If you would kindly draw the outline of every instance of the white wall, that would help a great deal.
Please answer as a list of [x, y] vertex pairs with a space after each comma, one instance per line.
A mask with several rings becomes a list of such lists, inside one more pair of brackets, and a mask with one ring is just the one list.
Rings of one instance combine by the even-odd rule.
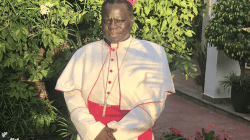
[[[206, 72], [205, 79], [205, 83], [204, 94], [212, 98], [231, 98], [230, 89], [225, 89], [224, 91], [224, 87], [220, 85], [220, 81], [224, 80], [224, 76], [229, 76], [231, 72], [235, 72], [238, 75], [240, 75], [240, 68], [238, 62], [230, 59], [231, 58], [227, 57], [223, 51], [217, 51], [214, 47], [209, 44], [208, 43], [207, 54]], [[203, 21], [202, 38], [202, 45], [204, 45], [205, 44], [204, 29], [208, 24], [209, 20], [213, 18], [211, 15], [213, 11], [212, 10], [212, 5], [217, 1], [215, 0], [206, 0], [204, 1], [208, 3], [208, 9], [209, 13], [208, 14], [203, 16], [204, 17]]]

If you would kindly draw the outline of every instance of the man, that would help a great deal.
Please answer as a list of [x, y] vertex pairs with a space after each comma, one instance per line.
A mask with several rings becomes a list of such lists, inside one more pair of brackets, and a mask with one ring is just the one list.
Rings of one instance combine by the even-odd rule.
[[103, 32], [105, 36], [104, 40], [95, 42], [84, 46], [75, 52], [59, 79], [56, 86], [56, 89], [64, 92], [64, 96], [69, 110], [71, 119], [75, 126], [78, 132], [78, 139], [87, 140], [150, 140], [154, 139], [152, 132], [152, 128], [156, 120], [164, 109], [165, 101], [168, 92], [175, 92], [169, 69], [167, 58], [163, 47], [148, 41], [135, 39], [129, 34], [134, 22], [133, 9], [132, 4], [126, 0], [106, 0], [102, 6], [102, 24]]

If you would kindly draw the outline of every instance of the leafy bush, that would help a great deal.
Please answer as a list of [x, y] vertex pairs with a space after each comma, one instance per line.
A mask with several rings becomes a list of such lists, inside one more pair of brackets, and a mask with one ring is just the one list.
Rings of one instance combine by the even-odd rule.
[[205, 36], [207, 40], [207, 42], [209, 42], [215, 46], [218, 50], [223, 50], [227, 56], [239, 62], [241, 70], [241, 76], [245, 76], [245, 63], [250, 60], [249, 59], [250, 55], [249, 46], [250, 42], [249, 37], [250, 39], [250, 34], [242, 29], [242, 28], [246, 28], [250, 26], [250, 12], [249, 14], [250, 8], [250, 4], [249, 0], [244, 0], [240, 1], [236, 0], [229, 0], [225, 1], [221, 0], [218, 0], [216, 4], [215, 2], [212, 8], [213, 8], [213, 14], [214, 18], [209, 21], [209, 25], [206, 27], [205, 32]]
[[[55, 108], [50, 104], [53, 102], [48, 102], [48, 100], [43, 99], [39, 99], [38, 93], [36, 89], [27, 83], [23, 82], [22, 80], [17, 83], [10, 83], [17, 86], [16, 87], [9, 85], [5, 85], [1, 83], [0, 88], [0, 125], [0, 130], [4, 132], [8, 132], [8, 136], [19, 138], [23, 140], [28, 138], [28, 134], [36, 131], [44, 132], [55, 131], [56, 128], [54, 122], [57, 116], [55, 112], [54, 113]], [[15, 92], [20, 94], [20, 96], [13, 95]]]
[[72, 6], [65, 1], [55, 0], [28, 0], [24, 1], [18, 0], [6, 0], [0, 2], [0, 72], [0, 80], [3, 73], [14, 74], [24, 74], [28, 79], [33, 80], [40, 80], [47, 75], [47, 73], [49, 70], [49, 66], [53, 61], [52, 59], [56, 51], [61, 50], [61, 48], [70, 48], [67, 46], [68, 36], [68, 24], [75, 24], [80, 20], [83, 13], [78, 12], [74, 12]]
[[72, 5], [66, 1], [54, 0], [5, 0], [0, 2], [0, 85], [0, 115], [2, 119], [0, 121], [0, 130], [6, 132], [11, 136], [23, 139], [27, 139], [27, 134], [37, 131], [42, 132], [47, 132], [55, 130], [54, 122], [57, 115], [54, 111], [55, 109], [47, 99], [39, 99], [39, 94], [35, 86], [31, 81], [36, 80], [41, 80], [46, 77], [51, 73], [51, 65], [56, 54], [62, 50], [66, 50], [70, 48], [68, 43], [72, 41], [68, 38], [68, 34], [74, 32], [74, 30], [70, 30], [70, 26], [76, 25], [80, 21], [83, 14], [85, 14], [75, 10]]

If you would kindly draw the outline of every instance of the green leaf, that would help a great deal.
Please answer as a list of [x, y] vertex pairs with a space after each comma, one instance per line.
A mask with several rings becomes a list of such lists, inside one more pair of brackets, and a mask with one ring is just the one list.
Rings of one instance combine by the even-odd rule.
[[35, 80], [42, 80], [43, 76], [41, 73], [37, 73]]
[[48, 73], [48, 70], [41, 70], [42, 75], [45, 77], [47, 77]]
[[183, 1], [179, 4], [182, 6], [186, 8], [187, 8], [187, 5], [185, 1]]
[[186, 36], [191, 37], [194, 35], [191, 35], [195, 32], [191, 30], [187, 30], [185, 33]]
[[22, 27], [21, 30], [23, 35], [28, 36], [29, 36], [29, 32], [28, 29], [27, 29], [24, 27]]
[[15, 49], [11, 46], [14, 46], [15, 41], [14, 40], [9, 34], [7, 37], [8, 46], [7, 44], [6, 47], [6, 48], [10, 50], [14, 50]]
[[162, 23], [161, 30], [161, 32], [163, 32], [167, 30], [168, 29], [167, 26], [167, 20], [165, 18]]
[[9, 33], [8, 29], [3, 29], [2, 33], [3, 39], [6, 38], [9, 34]]
[[69, 19], [65, 19], [63, 20], [64, 26], [67, 26], [69, 21]]
[[[0, 71], [0, 79], [2, 79], [2, 76], [3, 76], [1, 71]], [[1, 55], [1, 54], [0, 54]], [[1, 56], [0, 57], [1, 57]], [[1, 60], [1, 59], [0, 59]]]
[[212, 139], [214, 136], [215, 132], [213, 131], [209, 131], [211, 132], [207, 133], [207, 137], [205, 138], [209, 139]]
[[157, 20], [152, 18], [151, 16], [149, 20], [148, 18], [146, 21], [146, 23], [149, 23], [152, 29], [154, 27], [152, 26], [158, 25], [158, 21]]
[[196, 14], [194, 15], [198, 15], [198, 11], [196, 7], [193, 7], [193, 12]]
[[2, 60], [3, 56], [3, 52], [0, 52], [0, 62]]
[[150, 11], [150, 7], [146, 6], [144, 8], [145, 13], [146, 17], [148, 15]]
[[144, 26], [143, 31], [144, 33], [148, 33], [149, 31], [149, 27], [148, 26]]
[[58, 46], [60, 43], [61, 42], [59, 37], [54, 34], [52, 34], [53, 41], [56, 46]]
[[54, 124], [52, 124], [51, 127], [51, 132], [55, 132], [57, 129], [56, 125]]

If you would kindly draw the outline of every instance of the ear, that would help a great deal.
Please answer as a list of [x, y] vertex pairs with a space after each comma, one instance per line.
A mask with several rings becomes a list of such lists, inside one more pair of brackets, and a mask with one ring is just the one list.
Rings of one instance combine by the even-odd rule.
[[131, 26], [132, 27], [134, 23], [134, 16], [133, 14], [130, 18], [130, 22]]

